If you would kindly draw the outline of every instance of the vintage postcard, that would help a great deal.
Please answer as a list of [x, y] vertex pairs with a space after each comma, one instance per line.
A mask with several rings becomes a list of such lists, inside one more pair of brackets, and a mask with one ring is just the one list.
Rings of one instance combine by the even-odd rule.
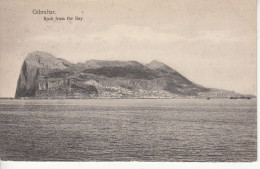
[[36, 0], [0, 0], [0, 147], [0, 160], [5, 161], [39, 161], [122, 162], [136, 161], [141, 162], [255, 162], [257, 158], [257, 143], [256, 42], [256, 1], [252, 0]]

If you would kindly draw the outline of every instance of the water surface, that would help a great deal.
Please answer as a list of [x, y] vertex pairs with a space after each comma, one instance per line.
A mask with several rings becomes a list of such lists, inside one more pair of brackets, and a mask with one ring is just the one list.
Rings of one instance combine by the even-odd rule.
[[213, 100], [191, 99], [108, 99], [106, 100], [0, 100], [0, 159], [5, 160], [40, 161], [255, 161], [257, 148], [257, 112], [256, 100], [237, 100], [219, 99]]

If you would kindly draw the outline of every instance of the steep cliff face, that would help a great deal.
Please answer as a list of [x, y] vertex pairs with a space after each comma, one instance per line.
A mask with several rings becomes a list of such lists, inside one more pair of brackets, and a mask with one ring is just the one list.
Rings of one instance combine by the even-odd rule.
[[193, 83], [176, 71], [165, 64], [157, 61], [152, 61], [151, 63], [144, 65], [135, 61], [110, 61], [92, 60], [81, 63], [74, 64], [62, 59], [57, 58], [50, 54], [45, 52], [33, 52], [28, 55], [23, 63], [17, 85], [16, 98], [23, 97], [46, 98], [131, 98], [165, 98], [188, 97], [228, 97], [236, 95], [234, 92], [223, 92], [223, 90], [211, 89], [203, 87]]
[[57, 70], [61, 70], [61, 71], [67, 68], [69, 64], [66, 64], [65, 60], [58, 59], [56, 58], [52, 55], [48, 53], [44, 52], [40, 52], [36, 51], [37, 52], [30, 53], [26, 58], [23, 63], [20, 73], [19, 79], [18, 79], [16, 92], [15, 97], [34, 97], [38, 89], [40, 76], [43, 76], [53, 72], [56, 72]]

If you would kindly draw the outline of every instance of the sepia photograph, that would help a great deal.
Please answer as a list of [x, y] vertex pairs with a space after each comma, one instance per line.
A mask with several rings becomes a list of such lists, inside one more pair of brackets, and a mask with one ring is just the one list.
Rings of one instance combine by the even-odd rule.
[[0, 148], [0, 161], [25, 161], [44, 162], [49, 161], [94, 162], [257, 162], [257, 29], [256, 10], [257, 4], [255, 0], [51, 0], [0, 0]]

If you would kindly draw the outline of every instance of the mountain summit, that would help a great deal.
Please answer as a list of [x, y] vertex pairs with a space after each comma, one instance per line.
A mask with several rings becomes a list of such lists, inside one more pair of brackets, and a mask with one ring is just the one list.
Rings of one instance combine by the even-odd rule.
[[55, 57], [49, 53], [36, 51], [28, 54], [22, 66], [16, 89], [16, 98], [26, 97], [35, 98], [179, 98], [218, 97], [236, 97], [240, 95], [234, 92], [226, 91], [218, 89], [206, 88], [192, 82], [167, 65], [161, 62], [155, 60], [145, 65], [135, 61], [115, 61], [91, 60], [81, 63], [73, 64], [66, 60]]

